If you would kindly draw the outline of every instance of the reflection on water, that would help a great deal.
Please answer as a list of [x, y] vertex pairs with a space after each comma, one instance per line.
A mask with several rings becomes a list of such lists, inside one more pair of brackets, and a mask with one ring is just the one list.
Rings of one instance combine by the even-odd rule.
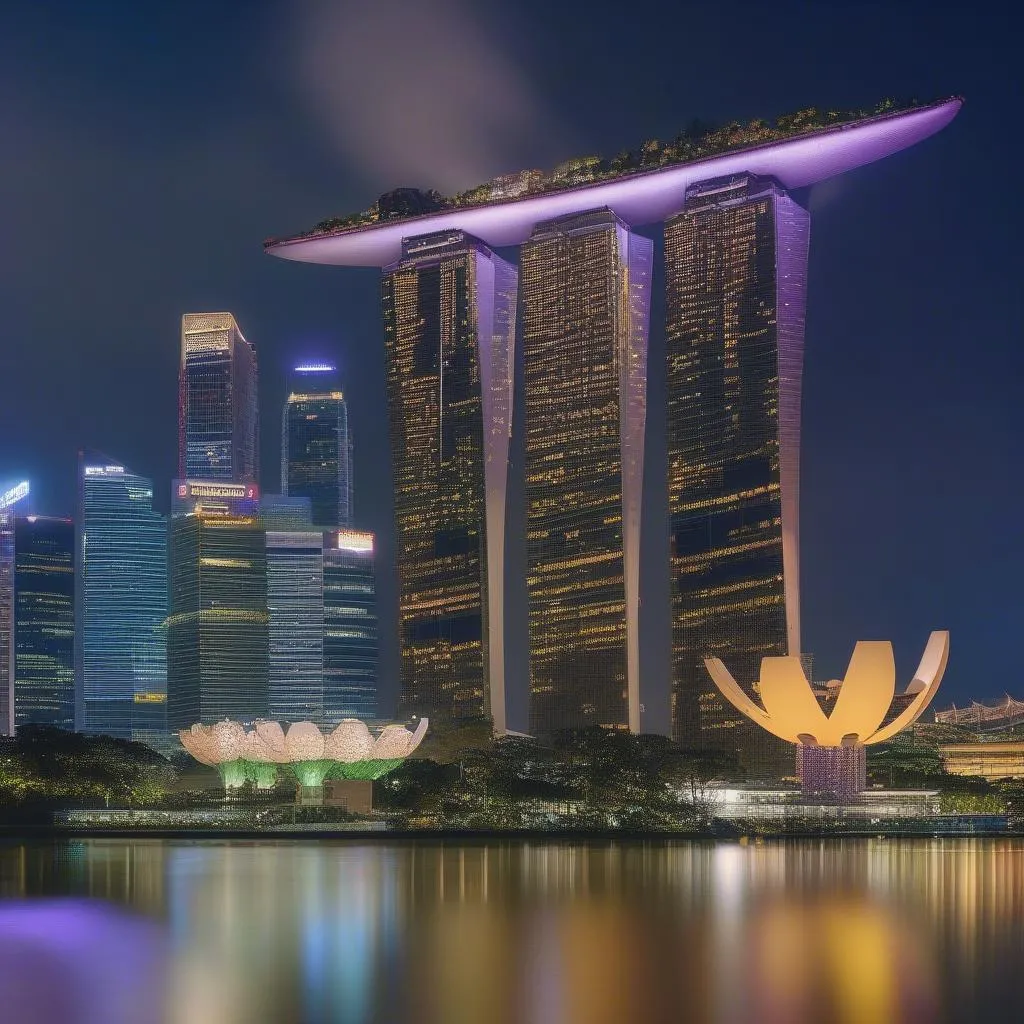
[[94, 841], [0, 845], [0, 897], [93, 896], [129, 907], [153, 922], [172, 950], [169, 1021], [206, 1022], [414, 1021], [418, 1024], [618, 1024], [653, 1021], [879, 1022], [1001, 1019], [1024, 1002], [1024, 844], [1013, 840], [838, 841], [756, 845], [481, 845]]

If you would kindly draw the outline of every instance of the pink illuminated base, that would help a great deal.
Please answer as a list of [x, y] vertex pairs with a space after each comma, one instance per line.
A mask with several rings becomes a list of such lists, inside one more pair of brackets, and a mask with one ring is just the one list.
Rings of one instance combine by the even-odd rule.
[[362, 227], [313, 238], [297, 238], [268, 245], [269, 254], [295, 261], [332, 265], [384, 267], [400, 259], [402, 238], [460, 228], [492, 246], [516, 246], [526, 239], [537, 222], [606, 206], [631, 226], [660, 222], [682, 209], [685, 188], [697, 182], [746, 172], [773, 177], [788, 189], [804, 187], [883, 158], [919, 142], [941, 130], [956, 116], [963, 102], [956, 98], [906, 112], [884, 115], [786, 140], [573, 189]]

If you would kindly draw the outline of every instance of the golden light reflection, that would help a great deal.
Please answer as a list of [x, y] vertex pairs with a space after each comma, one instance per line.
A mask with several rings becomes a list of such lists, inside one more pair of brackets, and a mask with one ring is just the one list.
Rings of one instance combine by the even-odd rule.
[[[112, 901], [158, 923], [174, 955], [166, 965], [175, 1005], [169, 1019], [229, 1024], [292, 1021], [414, 1022], [418, 1024], [640, 1024], [683, 1020], [724, 1024], [812, 1022], [904, 1024], [950, 1019], [972, 1008], [972, 1019], [1009, 1019], [998, 1011], [1023, 999], [1024, 840], [845, 841], [766, 844], [458, 845], [326, 843], [172, 843], [87, 840], [79, 843], [12, 843], [0, 848], [0, 942], [4, 937], [3, 912], [47, 904], [11, 899], [59, 894]], [[86, 962], [111, 955], [86, 943], [73, 952]], [[70, 929], [61, 952], [71, 955]]]

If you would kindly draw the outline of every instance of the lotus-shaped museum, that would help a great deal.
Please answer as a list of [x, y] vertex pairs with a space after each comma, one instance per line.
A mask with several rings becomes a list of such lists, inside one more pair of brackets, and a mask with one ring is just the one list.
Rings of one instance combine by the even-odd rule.
[[[886, 741], [916, 721], [932, 701], [945, 671], [949, 648], [949, 632], [932, 632], [917, 670], [899, 701], [905, 706], [890, 717], [896, 695], [893, 649], [888, 641], [858, 641], [843, 680], [821, 702], [806, 677], [799, 656], [762, 658], [760, 678], [756, 688], [762, 701], [760, 706], [740, 687], [719, 657], [705, 658], [706, 666], [721, 694], [749, 719], [781, 739], [797, 744], [797, 767], [805, 792], [830, 791], [845, 797], [864, 787], [865, 746]], [[831, 705], [827, 715], [824, 705]]]
[[227, 789], [238, 788], [248, 779], [261, 788], [271, 788], [276, 780], [277, 766], [288, 766], [303, 787], [321, 787], [327, 777], [366, 780], [375, 780], [395, 768], [419, 746], [428, 728], [428, 719], [422, 718], [414, 732], [400, 725], [386, 725], [375, 737], [364, 722], [347, 718], [326, 735], [316, 724], [307, 721], [294, 723], [285, 728], [277, 722], [257, 721], [249, 731], [239, 722], [227, 720], [208, 726], [197, 724], [179, 733], [182, 744], [188, 753], [199, 762], [217, 768]]

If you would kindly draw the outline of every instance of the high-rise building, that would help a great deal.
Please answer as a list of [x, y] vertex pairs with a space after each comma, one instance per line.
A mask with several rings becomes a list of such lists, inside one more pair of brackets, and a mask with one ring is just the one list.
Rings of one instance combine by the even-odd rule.
[[639, 551], [646, 405], [646, 373], [652, 242], [632, 232], [609, 210], [597, 210], [538, 224], [521, 251], [525, 424], [531, 715], [531, 732], [546, 735], [561, 729], [599, 725], [640, 730], [639, 623]]
[[19, 513], [25, 512], [30, 492], [29, 481], [23, 481], [0, 492], [0, 735], [13, 735], [15, 730], [14, 717], [14, 681], [15, 675], [14, 614], [15, 522]]
[[255, 349], [243, 336], [231, 313], [195, 313], [183, 315], [182, 321], [179, 390], [179, 478], [216, 481], [253, 482], [258, 479], [258, 433], [257, 366]]
[[669, 495], [671, 523], [675, 682], [673, 731], [682, 743], [736, 751], [750, 771], [769, 771], [788, 757], [771, 736], [750, 726], [721, 699], [702, 664], [706, 655], [720, 656], [742, 680], [758, 679], [762, 656], [800, 654], [798, 513], [800, 408], [809, 215], [773, 181], [740, 175], [693, 185], [686, 193], [684, 210], [665, 224]]
[[308, 363], [294, 367], [282, 416], [281, 486], [284, 495], [308, 497], [311, 502], [313, 522], [322, 529], [336, 529], [350, 526], [352, 513], [352, 445], [346, 404], [335, 366], [321, 363]]
[[490, 713], [499, 732], [505, 731], [504, 660], [504, 527], [511, 417], [512, 376], [517, 272], [478, 240], [460, 231], [448, 231], [404, 240], [401, 260], [385, 269], [382, 285], [397, 539], [402, 701], [406, 711], [458, 717]]
[[374, 533], [348, 529], [324, 534], [323, 561], [323, 712], [324, 726], [334, 726], [347, 717], [365, 719], [377, 716], [378, 629], [375, 593], [374, 556]]
[[307, 531], [313, 528], [310, 499], [306, 497], [295, 497], [273, 494], [261, 494], [258, 507], [260, 519], [267, 531]]
[[266, 529], [266, 572], [269, 656], [269, 717], [284, 722], [308, 720], [322, 724], [324, 717], [324, 576], [323, 533], [308, 528], [304, 531]]
[[[384, 268], [383, 302], [397, 515], [404, 695], [412, 710], [474, 710], [490, 698], [498, 731], [501, 599], [507, 440], [515, 276], [488, 248], [522, 245], [527, 347], [526, 364], [533, 722], [538, 725], [639, 722], [633, 596], [635, 495], [642, 456], [630, 439], [642, 435], [642, 346], [619, 347], [643, 317], [632, 299], [611, 303], [640, 244], [625, 226], [664, 225], [668, 306], [669, 481], [673, 538], [674, 729], [682, 741], [745, 751], [747, 764], [773, 760], [718, 701], [700, 664], [701, 654], [720, 653], [744, 679], [762, 653], [799, 652], [797, 529], [799, 402], [808, 216], [787, 194], [911, 147], [951, 123], [963, 101], [956, 97], [896, 110], [888, 100], [873, 114], [809, 114], [737, 128], [738, 145], [721, 151], [712, 137], [649, 145], [615, 169], [592, 159], [569, 161], [547, 174], [512, 176], [447, 201], [435, 195], [383, 196], [377, 210], [265, 245], [272, 255], [303, 262]], [[611, 479], [588, 479], [585, 497], [609, 509], [600, 522], [569, 482], [605, 466]], [[545, 340], [562, 334], [576, 347], [578, 374], [567, 373], [571, 359]], [[571, 665], [564, 646], [569, 640], [583, 657]], [[559, 421], [553, 397], [562, 388], [565, 414]], [[613, 307], [631, 323], [608, 326]], [[573, 323], [587, 324], [587, 344], [571, 330]], [[555, 694], [576, 694], [560, 708]], [[615, 373], [603, 362], [615, 350]], [[625, 667], [614, 667], [624, 644]]]
[[128, 739], [150, 739], [166, 730], [166, 635], [163, 624], [167, 614], [167, 526], [165, 517], [153, 510], [153, 483], [113, 460], [97, 453], [83, 452], [79, 456], [76, 582], [76, 724], [79, 731], [105, 734]]
[[4, 731], [10, 734], [22, 725], [37, 724], [73, 730], [75, 726], [74, 652], [75, 640], [75, 533], [72, 519], [12, 514], [10, 507], [0, 518], [0, 558], [5, 564], [2, 576], [5, 592], [0, 599], [0, 604], [5, 612], [6, 682], [4, 697]]
[[168, 698], [168, 723], [173, 729], [230, 718], [248, 722], [267, 717], [269, 701], [267, 578], [266, 534], [257, 516], [210, 509], [201, 506], [194, 512], [173, 517], [170, 526], [169, 569], [170, 584], [169, 615], [167, 620]]

